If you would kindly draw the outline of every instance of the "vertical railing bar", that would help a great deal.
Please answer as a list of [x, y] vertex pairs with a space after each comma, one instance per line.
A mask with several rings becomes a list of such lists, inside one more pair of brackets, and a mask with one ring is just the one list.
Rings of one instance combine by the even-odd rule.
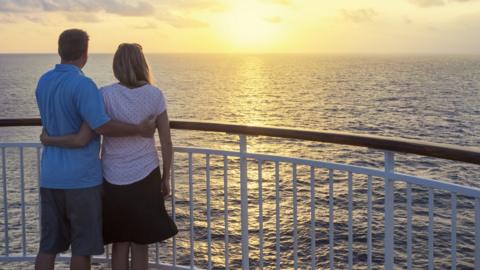
[[41, 167], [41, 160], [40, 155], [41, 147], [37, 147], [36, 149], [37, 163], [37, 173], [38, 197], [38, 202], [39, 202], [37, 207], [37, 222], [38, 230], [40, 233], [41, 229], [41, 222], [40, 218], [41, 208], [41, 200], [40, 189]]
[[262, 270], [264, 266], [264, 250], [263, 252], [264, 246], [264, 238], [263, 217], [263, 189], [262, 168], [262, 160], [258, 160], [258, 191], [259, 217], [259, 221], [258, 219], [259, 227], [259, 268]]
[[226, 155], [224, 155], [224, 222], [225, 226], [224, 230], [225, 252], [225, 270], [229, 270], [229, 239], [228, 218], [228, 159]]
[[[176, 222], [176, 197], [175, 193], [176, 189], [175, 180], [175, 154], [173, 151], [172, 156], [171, 177], [171, 183], [172, 201], [171, 199], [172, 205], [171, 204], [172, 217], [173, 221]], [[172, 242], [173, 267], [176, 267], [177, 263], [177, 249], [176, 236], [173, 236]]]
[[281, 253], [280, 248], [280, 188], [279, 167], [279, 163], [277, 160], [275, 163], [275, 191], [276, 195], [275, 196], [276, 200], [275, 202], [276, 218], [275, 222], [276, 226], [275, 232], [276, 230], [276, 241], [275, 245], [276, 247], [276, 270], [280, 270], [280, 257]]
[[110, 260], [109, 260], [110, 258], [110, 246], [108, 243], [105, 247], [105, 256], [107, 260], [107, 264]]
[[298, 205], [297, 194], [297, 164], [293, 163], [292, 166], [293, 166], [292, 170], [293, 190], [292, 189], [293, 195], [293, 227], [294, 247], [294, 251], [293, 249], [294, 257], [294, 270], [298, 269], [298, 223], [297, 225], [298, 221], [297, 222], [298, 217], [297, 208], [298, 208], [297, 203]]
[[210, 155], [206, 153], [206, 180], [207, 202], [207, 239], [208, 261], [208, 270], [212, 269], [212, 254], [211, 250], [212, 248], [211, 241], [212, 237], [211, 230], [211, 196], [210, 175]]
[[193, 162], [192, 153], [190, 152], [188, 153], [189, 167], [189, 195], [190, 225], [190, 266], [193, 270], [194, 266], [194, 221], [193, 200], [193, 166]]
[[22, 234], [22, 250], [23, 256], [26, 256], [27, 251], [26, 242], [26, 221], [25, 200], [25, 183], [24, 162], [24, 147], [19, 147], [20, 165], [20, 179], [21, 201], [21, 212]]
[[477, 251], [480, 251], [480, 197], [476, 197], [478, 198], [475, 198], [475, 250], [478, 252], [475, 252], [475, 269], [480, 269], [480, 252]]
[[411, 183], [407, 183], [407, 235], [407, 268], [408, 270], [412, 269], [412, 217], [412, 192]]
[[368, 251], [367, 258], [367, 269], [370, 270], [372, 269], [372, 176], [368, 174], [367, 185], [367, 208], [367, 229], [368, 227], [367, 234], [367, 247]]
[[352, 248], [353, 236], [352, 229], [353, 231], [352, 218], [353, 213], [352, 192], [352, 184], [352, 172], [348, 172], [348, 269], [352, 270], [353, 260], [353, 253]]
[[329, 168], [329, 263], [330, 269], [334, 269], [334, 213], [333, 209], [334, 205], [333, 197], [334, 193], [333, 188], [333, 170]]
[[6, 164], [6, 154], [5, 147], [2, 147], [2, 169], [3, 187], [4, 201], [3, 199], [4, 213], [4, 227], [5, 247], [6, 255], [8, 258], [9, 254], [9, 245], [8, 224], [8, 196], [7, 185]]
[[451, 262], [451, 269], [454, 270], [456, 269], [457, 261], [457, 247], [456, 249], [457, 241], [456, 233], [457, 231], [457, 197], [456, 193], [452, 193], [451, 196], [452, 219], [451, 222], [451, 257], [452, 255]]
[[388, 175], [394, 172], [394, 153], [389, 151], [385, 151], [384, 158], [384, 168], [385, 172], [384, 183], [384, 252], [385, 254], [384, 269], [388, 270], [392, 270], [394, 267], [394, 183], [393, 179], [389, 179]]
[[433, 215], [434, 199], [433, 189], [429, 187], [428, 192], [428, 199], [429, 215], [428, 236], [428, 268], [429, 270], [433, 270], [434, 268], [434, 264], [433, 260], [434, 260], [433, 239], [434, 235], [433, 234], [433, 225], [434, 219]]
[[249, 270], [249, 253], [248, 218], [248, 183], [247, 164], [247, 160], [245, 156], [247, 152], [247, 139], [245, 135], [239, 135], [240, 139], [239, 143], [240, 149], [240, 178], [241, 212], [242, 248], [242, 270]]
[[316, 218], [315, 213], [316, 209], [315, 202], [315, 169], [312, 165], [310, 168], [310, 206], [311, 214], [310, 212], [311, 220], [310, 232], [311, 244], [311, 270], [316, 269], [316, 229], [315, 231], [316, 223]]
[[112, 245], [108, 244], [107, 244], [105, 248], [106, 258], [107, 262], [106, 263], [107, 268], [111, 269], [112, 265], [112, 263], [110, 257], [110, 246]]
[[159, 248], [158, 243], [159, 242], [155, 243], [155, 259], [156, 265], [159, 265]]

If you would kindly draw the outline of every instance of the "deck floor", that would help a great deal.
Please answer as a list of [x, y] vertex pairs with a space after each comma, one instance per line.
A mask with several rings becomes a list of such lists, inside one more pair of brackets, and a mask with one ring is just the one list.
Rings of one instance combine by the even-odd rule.
[[[33, 270], [34, 268], [34, 263], [30, 261], [26, 262], [0, 262], [0, 269], [5, 270]], [[69, 263], [67, 262], [57, 262], [55, 265], [55, 270], [69, 270]], [[94, 262], [96, 263], [92, 263], [92, 267], [91, 270], [92, 270], [112, 269], [111, 268], [106, 266], [108, 265], [104, 263], [98, 263]]]

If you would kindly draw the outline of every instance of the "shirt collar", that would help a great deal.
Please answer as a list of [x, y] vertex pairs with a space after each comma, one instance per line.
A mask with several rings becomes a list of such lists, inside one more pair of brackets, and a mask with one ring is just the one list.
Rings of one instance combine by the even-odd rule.
[[83, 74], [83, 73], [80, 68], [74, 65], [70, 64], [56, 64], [55, 66], [55, 70], [58, 71], [64, 72], [71, 71], [75, 71], [79, 72]]

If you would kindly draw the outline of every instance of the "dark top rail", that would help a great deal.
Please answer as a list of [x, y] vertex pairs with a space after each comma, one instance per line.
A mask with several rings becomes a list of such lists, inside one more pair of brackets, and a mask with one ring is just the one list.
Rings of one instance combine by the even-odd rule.
[[[214, 122], [200, 121], [173, 120], [169, 122], [172, 129], [220, 132], [248, 135], [277, 137], [330, 143], [364, 147], [390, 151], [408, 153], [451, 160], [458, 161], [480, 165], [480, 149], [475, 147], [467, 147], [445, 144], [434, 143], [411, 139], [395, 138], [373, 135], [356, 134], [343, 132], [331, 131], [321, 131], [306, 129], [285, 128], [265, 126], [255, 126]], [[23, 119], [0, 119], [0, 127], [17, 126], [41, 126], [41, 120], [38, 118], [25, 118]]]

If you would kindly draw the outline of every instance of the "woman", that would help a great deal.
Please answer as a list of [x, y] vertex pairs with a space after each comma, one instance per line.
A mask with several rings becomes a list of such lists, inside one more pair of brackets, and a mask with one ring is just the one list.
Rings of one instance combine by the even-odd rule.
[[[137, 123], [149, 116], [155, 116], [160, 139], [163, 164], [163, 175], [160, 171], [159, 162], [154, 139], [134, 136], [128, 137], [103, 137], [102, 150], [101, 154], [104, 178], [103, 235], [105, 244], [113, 243], [112, 248], [112, 270], [129, 269], [129, 253], [131, 257], [131, 269], [148, 269], [148, 244], [162, 241], [175, 235], [178, 231], [165, 209], [164, 197], [168, 196], [170, 192], [170, 170], [172, 162], [172, 145], [168, 118], [164, 96], [160, 90], [153, 85], [149, 67], [139, 44], [123, 44], [119, 45], [114, 57], [113, 64], [113, 72], [119, 82], [99, 89], [103, 96], [107, 113], [112, 119], [130, 123]], [[42, 133], [41, 139], [43, 144], [65, 147], [80, 147], [86, 144], [94, 136], [93, 131], [84, 123], [78, 134], [58, 137], [52, 137]]]

